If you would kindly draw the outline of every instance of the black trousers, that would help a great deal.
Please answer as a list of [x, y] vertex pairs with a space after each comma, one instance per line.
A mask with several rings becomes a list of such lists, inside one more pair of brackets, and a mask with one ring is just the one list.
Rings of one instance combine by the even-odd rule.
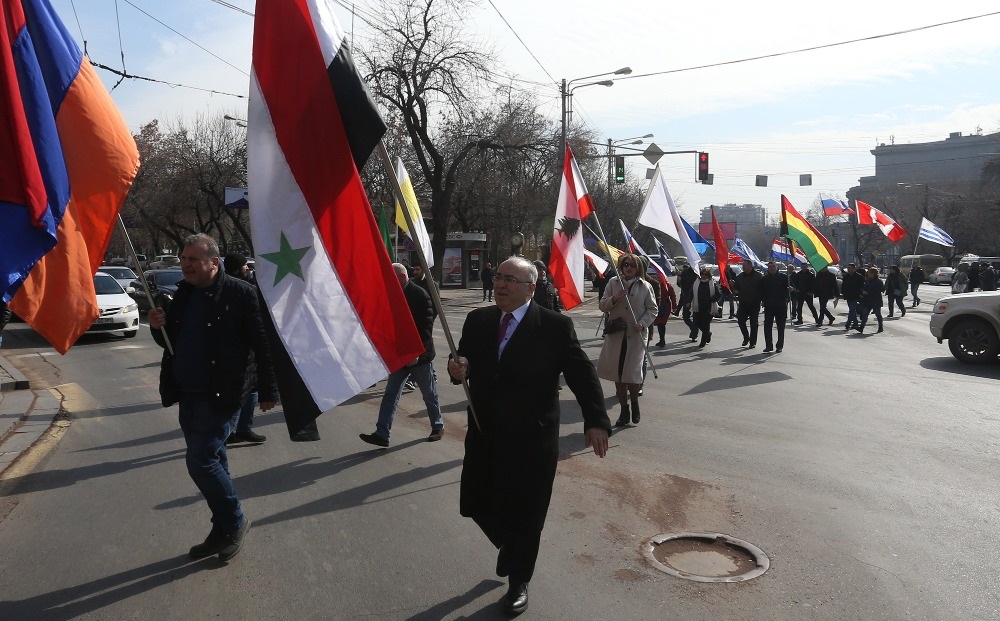
[[800, 292], [796, 310], [797, 321], [803, 321], [803, 314], [802, 316], [803, 305], [807, 305], [811, 312], [814, 321], [818, 321], [818, 315], [813, 300], [813, 295]]
[[711, 310], [700, 310], [693, 314], [695, 323], [698, 329], [701, 333], [701, 344], [703, 345], [707, 343], [711, 336], [711, 332], [710, 328], [713, 317]]
[[784, 305], [780, 309], [776, 308], [772, 309], [764, 308], [764, 335], [766, 348], [771, 348], [773, 343], [772, 326], [777, 325], [777, 340], [776, 347], [779, 349], [783, 348], [785, 326], [787, 314]]
[[[755, 346], [758, 338], [760, 304], [746, 304], [740, 301], [736, 315], [738, 324], [744, 339], [749, 340], [750, 344]], [[749, 333], [746, 327], [749, 320]]]

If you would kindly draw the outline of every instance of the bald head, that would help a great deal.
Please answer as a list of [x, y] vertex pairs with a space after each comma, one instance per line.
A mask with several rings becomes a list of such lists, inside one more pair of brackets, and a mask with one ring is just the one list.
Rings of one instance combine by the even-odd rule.
[[400, 263], [393, 263], [392, 266], [401, 286], [405, 286], [408, 281], [408, 276], [406, 267]]

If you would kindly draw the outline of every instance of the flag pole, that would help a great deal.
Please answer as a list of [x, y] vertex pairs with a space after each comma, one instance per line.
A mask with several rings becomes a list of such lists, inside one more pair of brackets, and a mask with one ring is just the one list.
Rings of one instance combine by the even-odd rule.
[[[418, 239], [414, 244], [422, 270], [426, 276], [429, 292], [441, 323], [452, 357], [457, 360], [459, 356], [455, 342], [449, 328], [446, 316], [443, 309], [437, 285], [432, 276], [421, 244]], [[378, 147], [379, 154], [397, 202], [400, 206], [409, 231], [415, 235], [416, 229], [389, 155], [385, 145], [384, 140], [380, 140]], [[482, 430], [475, 412], [467, 379], [463, 377], [462, 384], [468, 401], [470, 415], [477, 429], [481, 432]]]
[[[139, 271], [138, 280], [141, 284], [144, 291], [149, 302], [150, 309], [156, 308], [147, 282], [145, 278], [129, 235], [121, 217], [120, 213], [117, 214], [117, 223], [125, 238], [128, 252], [133, 264]], [[164, 324], [160, 329], [167, 349], [172, 357], [174, 352]]]
[[[646, 329], [643, 329], [643, 336], [641, 340], [644, 354], [649, 366], [653, 373], [654, 378], [658, 379], [656, 368], [647, 347], [648, 333]], [[610, 248], [598, 217], [596, 211], [592, 211], [591, 215], [597, 226], [599, 237], [604, 244], [610, 254]], [[630, 313], [635, 321], [635, 313], [630, 301], [627, 291], [624, 297]], [[612, 259], [611, 264], [616, 277], [621, 281], [616, 262]]]

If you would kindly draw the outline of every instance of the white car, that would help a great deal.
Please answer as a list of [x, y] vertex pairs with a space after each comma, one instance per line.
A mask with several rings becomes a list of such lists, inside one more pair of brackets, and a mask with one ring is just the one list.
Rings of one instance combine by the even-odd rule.
[[101, 266], [99, 269], [100, 272], [110, 275], [118, 282], [127, 294], [132, 286], [132, 282], [138, 278], [131, 268], [120, 266], [109, 266]]
[[947, 339], [950, 351], [960, 361], [970, 363], [987, 363], [995, 361], [1000, 353], [1000, 292], [976, 292], [946, 296], [936, 301], [929, 323], [929, 331], [940, 343]]
[[951, 284], [956, 271], [954, 268], [946, 267], [938, 267], [927, 276], [928, 283], [933, 285], [946, 284]]
[[149, 263], [148, 269], [167, 269], [180, 268], [180, 259], [174, 255], [160, 255], [155, 257], [153, 261]]
[[136, 336], [139, 324], [139, 313], [137, 304], [124, 290], [120, 284], [109, 274], [99, 271], [94, 275], [94, 282], [100, 314], [87, 332], [120, 332], [126, 337], [130, 338]]

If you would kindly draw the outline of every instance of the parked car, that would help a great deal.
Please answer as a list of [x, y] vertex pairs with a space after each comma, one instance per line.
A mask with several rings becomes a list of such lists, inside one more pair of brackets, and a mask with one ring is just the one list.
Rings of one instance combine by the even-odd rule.
[[936, 302], [929, 323], [929, 331], [941, 343], [947, 338], [950, 351], [960, 361], [970, 363], [987, 363], [995, 361], [1000, 353], [1000, 292], [976, 292], [942, 297]]
[[99, 271], [112, 276], [122, 287], [126, 293], [131, 293], [128, 289], [132, 287], [133, 283], [138, 277], [130, 268], [122, 266], [100, 266]]
[[131, 256], [127, 257], [125, 263], [126, 266], [138, 272], [146, 271], [148, 263], [146, 255], [142, 254], [136, 254], [137, 264], [136, 263]]
[[99, 332], [120, 331], [124, 337], [130, 338], [136, 336], [139, 323], [139, 314], [137, 305], [134, 301], [124, 290], [114, 277], [99, 270], [94, 277], [94, 283], [100, 315], [90, 327], [87, 332]]
[[927, 276], [928, 283], [933, 285], [944, 284], [951, 284], [956, 270], [950, 267], [938, 267]]
[[180, 267], [180, 259], [174, 255], [157, 255], [154, 259], [148, 266], [150, 270], [167, 269]]
[[[153, 299], [154, 305], [165, 309], [172, 301], [177, 289], [177, 283], [184, 279], [182, 271], [176, 269], [164, 269], [160, 270], [149, 270], [143, 273], [143, 277], [148, 285]], [[135, 291], [130, 294], [136, 302], [140, 310], [147, 311], [151, 308], [141, 282], [135, 280], [132, 285]]]

